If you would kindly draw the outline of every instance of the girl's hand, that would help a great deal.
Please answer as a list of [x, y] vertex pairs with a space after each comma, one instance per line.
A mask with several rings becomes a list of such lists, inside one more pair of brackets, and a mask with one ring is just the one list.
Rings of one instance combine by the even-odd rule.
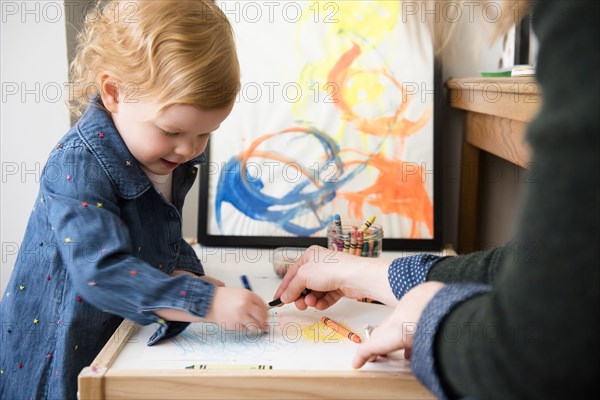
[[213, 299], [210, 309], [205, 318], [207, 322], [217, 323], [222, 329], [227, 330], [244, 331], [248, 330], [254, 332], [268, 331], [268, 311], [266, 303], [257, 295], [253, 292], [240, 288], [216, 287]]
[[353, 360], [352, 364], [353, 368], [359, 368], [363, 366], [366, 361], [377, 355], [386, 355], [395, 351], [403, 349], [405, 358], [410, 359], [412, 352], [412, 340], [419, 320], [423, 311], [429, 302], [445, 284], [431, 281], [423, 283], [414, 287], [402, 297], [393, 313], [380, 325], [373, 330], [369, 339], [360, 344]]
[[[360, 257], [327, 249], [319, 246], [311, 246], [303, 254], [298, 262], [288, 270], [281, 284], [275, 293], [274, 298], [281, 298], [283, 303], [295, 302], [297, 309], [304, 310], [309, 306], [324, 311], [344, 296], [355, 299], [361, 299], [366, 297], [380, 301], [387, 304], [396, 304], [396, 300], [388, 282], [387, 273], [391, 261], [383, 258], [374, 258]], [[301, 292], [308, 287], [313, 291], [307, 295], [301, 298]]]
[[200, 278], [212, 283], [218, 287], [225, 287], [225, 283], [217, 279], [207, 275], [203, 275], [205, 276], [201, 276]]

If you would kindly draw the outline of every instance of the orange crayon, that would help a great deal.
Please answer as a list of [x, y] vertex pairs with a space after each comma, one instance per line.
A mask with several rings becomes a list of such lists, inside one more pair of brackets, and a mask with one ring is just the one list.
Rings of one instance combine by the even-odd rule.
[[356, 343], [361, 343], [362, 341], [360, 337], [355, 333], [350, 331], [346, 328], [340, 325], [334, 321], [327, 317], [322, 317], [321, 322], [326, 326], [330, 328], [336, 332], [346, 337]]

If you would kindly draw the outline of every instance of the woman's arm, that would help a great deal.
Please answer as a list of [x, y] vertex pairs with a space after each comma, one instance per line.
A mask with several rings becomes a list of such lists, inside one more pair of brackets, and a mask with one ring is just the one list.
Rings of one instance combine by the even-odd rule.
[[[527, 136], [533, 155], [530, 165], [532, 181], [526, 184], [512, 255], [499, 258], [499, 274], [493, 281], [493, 291], [457, 303], [445, 316], [434, 306], [424, 309], [414, 341], [413, 369], [424, 377], [438, 374], [446, 395], [482, 398], [583, 398], [597, 390], [598, 361], [600, 357], [598, 303], [600, 299], [599, 268], [600, 217], [599, 142], [600, 57], [595, 39], [600, 33], [598, 2], [541, 1], [534, 8], [534, 26], [540, 42], [537, 77], [543, 89], [543, 107], [537, 118], [530, 124]], [[433, 333], [425, 328], [435, 325], [436, 320], [441, 322]]]

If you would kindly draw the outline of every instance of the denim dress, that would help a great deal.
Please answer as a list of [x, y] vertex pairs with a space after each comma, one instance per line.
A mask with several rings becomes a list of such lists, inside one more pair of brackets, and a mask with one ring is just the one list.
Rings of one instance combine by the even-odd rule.
[[41, 176], [40, 190], [33, 208], [15, 266], [1, 303], [0, 399], [28, 399], [32, 398], [73, 399], [77, 397], [77, 374], [90, 364], [124, 318], [143, 325], [158, 323], [159, 327], [150, 344], [179, 333], [189, 324], [181, 322], [165, 322], [153, 313], [159, 309], [178, 309], [203, 318], [209, 310], [215, 288], [213, 284], [187, 274], [169, 276], [176, 269], [203, 275], [203, 268], [193, 249], [182, 238], [181, 214], [184, 198], [197, 176], [196, 164], [206, 161], [203, 155], [173, 170], [172, 203], [168, 202], [154, 187], [124, 144], [109, 115], [97, 100], [52, 150]]

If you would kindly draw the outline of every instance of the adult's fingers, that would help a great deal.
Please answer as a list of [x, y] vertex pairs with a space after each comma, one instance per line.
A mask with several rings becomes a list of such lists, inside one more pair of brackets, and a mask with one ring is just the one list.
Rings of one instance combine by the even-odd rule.
[[294, 277], [288, 284], [287, 288], [281, 293], [280, 298], [283, 303], [289, 303], [297, 300], [301, 297], [302, 293], [307, 287], [307, 279], [303, 276], [307, 274], [297, 273]]
[[390, 320], [386, 320], [383, 324], [373, 330], [369, 339], [360, 344], [354, 357], [352, 363], [353, 368], [360, 368], [368, 361], [377, 356], [385, 356], [397, 350], [404, 349], [406, 345], [402, 338], [402, 333], [397, 332], [398, 328], [388, 322]]
[[298, 260], [293, 266], [288, 269], [281, 283], [275, 293], [272, 299], [280, 298], [282, 293], [288, 288], [289, 283], [293, 280], [297, 273], [298, 269], [303, 263], [302, 259]]
[[356, 369], [360, 368], [372, 357], [376, 355], [373, 351], [372, 346], [370, 346], [369, 341], [360, 344], [353, 358], [352, 363], [352, 367]]
[[324, 310], [330, 307], [338, 301], [342, 296], [340, 292], [338, 291], [330, 291], [332, 292], [328, 292], [323, 296], [316, 301], [313, 307], [318, 310]]

